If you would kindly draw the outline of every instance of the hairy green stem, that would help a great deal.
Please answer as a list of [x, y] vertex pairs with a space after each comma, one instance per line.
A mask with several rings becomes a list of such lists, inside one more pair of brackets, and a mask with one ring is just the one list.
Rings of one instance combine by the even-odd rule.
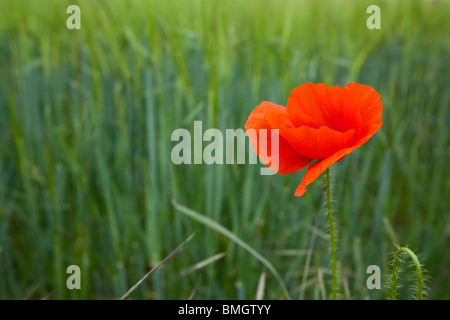
[[335, 236], [334, 231], [333, 220], [331, 206], [330, 171], [327, 167], [326, 172], [327, 205], [327, 209], [329, 222], [329, 227], [331, 247], [332, 272], [332, 296], [333, 300], [337, 300], [337, 287], [336, 254]]
[[401, 254], [404, 253], [408, 254], [411, 258], [414, 264], [416, 269], [417, 279], [417, 287], [416, 300], [422, 300], [423, 279], [421, 266], [419, 261], [417, 257], [411, 249], [404, 247], [400, 247], [395, 254], [393, 263], [392, 278], [391, 299], [396, 301], [397, 293], [397, 282], [398, 266]]

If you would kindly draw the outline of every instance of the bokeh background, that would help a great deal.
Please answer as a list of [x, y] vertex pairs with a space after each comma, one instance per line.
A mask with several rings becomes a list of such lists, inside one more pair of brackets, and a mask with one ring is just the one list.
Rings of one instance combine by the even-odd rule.
[[[289, 175], [260, 176], [261, 165], [174, 165], [171, 160], [173, 130], [184, 127], [193, 133], [193, 121], [203, 120], [203, 130], [214, 127], [221, 130], [243, 128], [250, 111], [265, 99], [285, 106], [291, 89], [305, 82], [345, 85], [352, 80], [372, 86], [382, 95], [384, 126], [369, 142], [332, 167], [334, 217], [337, 225], [342, 299], [383, 299], [387, 296], [391, 260], [397, 244], [414, 249], [427, 270], [429, 299], [450, 299], [450, 232], [449, 125], [450, 119], [450, 1], [391, 1], [183, 0], [155, 1], [132, 0], [61, 1], [1, 0], [0, 5], [0, 299], [20, 299], [32, 291], [29, 299], [118, 299], [147, 272], [194, 232], [192, 241], [141, 285], [131, 299], [186, 299], [198, 283], [194, 299], [286, 299], [274, 275], [252, 254], [212, 227], [174, 209], [171, 200], [215, 221], [267, 259], [276, 268], [293, 299], [327, 299], [330, 294], [330, 260], [326, 217], [323, 205], [323, 178], [316, 180], [301, 199], [293, 196], [304, 171]], [[414, 269], [405, 261], [400, 281], [399, 298], [408, 299], [414, 294]], [[379, 264], [383, 276], [381, 290], [366, 289], [366, 267]], [[81, 266], [81, 290], [66, 289], [66, 267], [73, 264]], [[66, 8], [73, 3], [81, 7], [81, 30], [68, 30]], [[381, 30], [368, 30], [366, 7], [374, 4], [381, 8]]]

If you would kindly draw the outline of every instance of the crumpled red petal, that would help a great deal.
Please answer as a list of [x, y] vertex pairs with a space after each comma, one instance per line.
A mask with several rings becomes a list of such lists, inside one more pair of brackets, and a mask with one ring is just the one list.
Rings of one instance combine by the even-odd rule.
[[345, 88], [337, 86], [332, 86], [328, 87], [324, 84], [318, 84], [306, 83], [292, 90], [291, 94], [288, 100], [287, 109], [288, 116], [296, 127], [307, 126], [314, 128], [325, 126], [337, 131], [345, 132], [350, 129], [358, 130], [362, 123], [362, 119], [359, 108], [355, 108], [353, 96], [350, 91]]
[[[298, 154], [285, 139], [279, 136], [276, 132], [272, 132], [271, 129], [279, 129], [279, 127], [272, 128], [270, 124], [267, 120], [267, 117], [274, 117], [278, 118], [279, 123], [283, 123], [288, 126], [292, 124], [288, 118], [285, 107], [270, 102], [264, 101], [252, 111], [245, 125], [245, 130], [256, 129], [257, 135], [249, 134], [250, 141], [253, 148], [265, 164], [270, 168], [278, 173], [285, 174], [293, 173], [302, 169], [311, 162], [311, 159], [306, 158]], [[277, 135], [279, 143], [278, 154], [275, 153], [276, 148], [272, 148], [271, 143], [271, 135], [273, 134]], [[266, 147], [263, 143], [259, 142], [260, 138], [259, 129], [267, 129]], [[278, 155], [278, 164], [274, 166], [271, 162], [271, 158], [273, 159]], [[267, 157], [263, 155], [268, 155]]]
[[309, 165], [303, 178], [295, 193], [295, 196], [302, 196], [306, 191], [306, 186], [313, 182], [316, 179], [328, 168], [333, 164], [341, 159], [365, 143], [370, 139], [372, 135], [376, 133], [382, 125], [382, 120], [381, 116], [382, 108], [382, 104], [374, 101], [374, 107], [371, 107], [370, 112], [364, 112], [366, 117], [371, 117], [371, 124], [366, 126], [365, 129], [366, 135], [358, 139], [352, 146], [338, 151], [329, 157], [317, 161], [310, 165]]
[[351, 146], [354, 137], [355, 129], [350, 129], [344, 133], [339, 131], [334, 130], [325, 126], [316, 129], [306, 126], [302, 126], [298, 128], [286, 129], [280, 129], [280, 135], [293, 147], [296, 152], [305, 157], [312, 159], [323, 159], [332, 155], [339, 150]]

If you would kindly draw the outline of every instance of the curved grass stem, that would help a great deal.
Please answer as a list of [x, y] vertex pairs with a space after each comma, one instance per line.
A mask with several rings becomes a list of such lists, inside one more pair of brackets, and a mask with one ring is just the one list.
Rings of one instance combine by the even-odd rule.
[[393, 263], [392, 278], [391, 299], [396, 301], [397, 293], [397, 282], [398, 266], [401, 254], [404, 253], [408, 254], [412, 260], [414, 264], [416, 269], [417, 279], [417, 287], [416, 300], [422, 300], [423, 282], [423, 277], [422, 272], [421, 265], [417, 257], [411, 249], [404, 247], [400, 247], [395, 254]]

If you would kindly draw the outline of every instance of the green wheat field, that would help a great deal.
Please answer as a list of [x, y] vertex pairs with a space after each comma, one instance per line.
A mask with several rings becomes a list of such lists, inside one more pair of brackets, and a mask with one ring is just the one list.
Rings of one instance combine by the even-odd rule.
[[[251, 111], [264, 99], [284, 106], [292, 89], [306, 82], [343, 86], [352, 81], [370, 85], [380, 93], [383, 106], [383, 127], [367, 143], [331, 167], [333, 194], [333, 217], [338, 230], [339, 292], [340, 299], [387, 299], [395, 245], [410, 247], [418, 256], [425, 270], [427, 299], [450, 299], [450, 137], [450, 1], [400, 1], [176, 0], [164, 1], [122, 0], [71, 1], [53, 0], [0, 0], [0, 299], [118, 299], [193, 233], [193, 238], [173, 257], [163, 264], [131, 294], [130, 299], [198, 299], [330, 299], [331, 271], [323, 176], [310, 185], [304, 197], [293, 197], [305, 170], [289, 175], [260, 175], [261, 164], [173, 164], [171, 133], [179, 127], [193, 132], [194, 121], [203, 121], [203, 128], [242, 129]], [[398, 299], [414, 299], [417, 275], [406, 257], [399, 273]], [[67, 29], [67, 6], [75, 4], [81, 8], [81, 30]], [[66, 268], [76, 264], [81, 270], [81, 290], [68, 290]], [[381, 289], [368, 290], [366, 283], [369, 265], [381, 267]], [[379, 5], [381, 12], [381, 29], [367, 29], [368, 5]]]

